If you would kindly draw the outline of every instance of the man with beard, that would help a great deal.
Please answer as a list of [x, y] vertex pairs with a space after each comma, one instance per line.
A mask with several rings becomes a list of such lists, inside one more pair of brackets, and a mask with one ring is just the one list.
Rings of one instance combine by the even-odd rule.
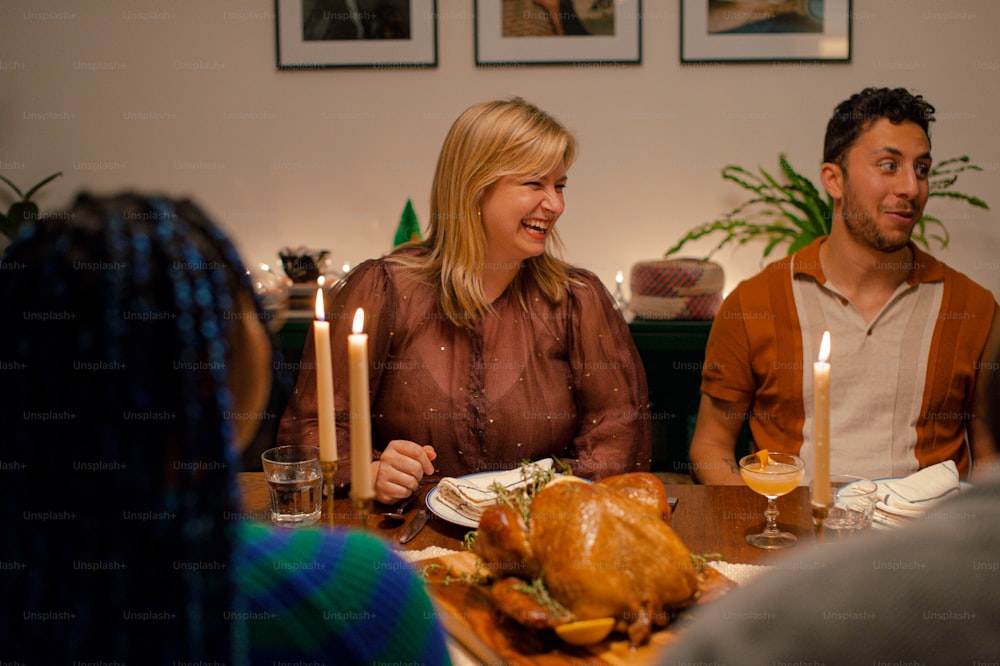
[[813, 466], [813, 411], [812, 362], [817, 359], [824, 330], [831, 332], [830, 471], [879, 478], [904, 476], [925, 467], [951, 459], [964, 477], [972, 465], [969, 444], [976, 381], [998, 313], [995, 299], [987, 289], [917, 248], [909, 239], [928, 199], [931, 162], [929, 128], [935, 109], [926, 100], [901, 88], [868, 88], [838, 105], [827, 125], [820, 179], [833, 201], [831, 233], [740, 284], [726, 299], [712, 326], [703, 370], [702, 397], [690, 453], [693, 473], [700, 482], [742, 484], [735, 455], [736, 441], [745, 421], [749, 424], [754, 448], [799, 454], [807, 463], [807, 483]]

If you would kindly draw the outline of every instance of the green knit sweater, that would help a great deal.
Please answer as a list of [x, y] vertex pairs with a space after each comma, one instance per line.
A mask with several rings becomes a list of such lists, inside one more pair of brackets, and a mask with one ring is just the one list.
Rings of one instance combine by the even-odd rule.
[[397, 556], [385, 542], [367, 533], [348, 530], [329, 531], [321, 528], [286, 530], [248, 521], [238, 526], [239, 542], [235, 559], [237, 585], [244, 597], [245, 609], [233, 616], [245, 621], [252, 663], [271, 664], [305, 659], [326, 664], [449, 664], [444, 635], [423, 584], [412, 567]]

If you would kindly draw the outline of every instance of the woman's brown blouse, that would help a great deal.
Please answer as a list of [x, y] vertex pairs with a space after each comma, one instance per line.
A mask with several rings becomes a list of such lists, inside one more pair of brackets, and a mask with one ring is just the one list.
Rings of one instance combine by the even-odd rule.
[[[527, 310], [510, 289], [493, 303], [495, 311], [471, 329], [457, 327], [444, 316], [433, 288], [412, 278], [407, 269], [381, 259], [363, 262], [338, 285], [329, 309], [339, 458], [337, 486], [342, 487], [350, 481], [349, 409], [347, 341], [356, 308], [363, 307], [369, 342], [372, 433], [375, 458], [393, 438], [434, 446], [436, 476], [453, 476], [518, 467], [522, 461], [554, 456], [571, 466], [577, 475], [593, 478], [650, 468], [651, 438], [646, 376], [627, 326], [608, 291], [594, 274], [579, 268], [570, 271], [576, 283], [560, 304], [549, 303], [526, 271], [522, 282]], [[314, 343], [311, 329], [303, 351], [296, 389], [280, 424], [279, 444], [318, 444]]]

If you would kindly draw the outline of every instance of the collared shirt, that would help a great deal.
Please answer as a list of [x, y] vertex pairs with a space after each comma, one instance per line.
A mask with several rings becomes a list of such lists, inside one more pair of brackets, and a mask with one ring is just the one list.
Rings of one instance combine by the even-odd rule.
[[756, 276], [740, 284], [726, 300], [716, 318], [706, 352], [702, 390], [723, 401], [749, 401], [750, 426], [756, 447], [800, 454], [812, 468], [812, 372], [823, 330], [831, 331], [831, 471], [879, 478], [902, 475], [944, 460], [953, 459], [964, 474], [970, 464], [965, 432], [972, 415], [975, 379], [997, 305], [989, 291], [912, 245], [913, 261], [909, 275], [873, 320], [867, 323], [851, 302], [825, 278], [819, 259], [820, 239], [791, 256], [773, 263]]

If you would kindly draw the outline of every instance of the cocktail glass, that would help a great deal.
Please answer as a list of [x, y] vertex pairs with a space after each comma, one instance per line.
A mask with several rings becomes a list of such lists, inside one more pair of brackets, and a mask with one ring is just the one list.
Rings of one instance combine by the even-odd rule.
[[[781, 531], [776, 523], [779, 512], [776, 507], [775, 499], [794, 490], [802, 481], [805, 465], [802, 459], [795, 455], [782, 453], [771, 453], [766, 456], [755, 454], [747, 455], [739, 460], [741, 477], [753, 491], [766, 497], [768, 502], [764, 515], [766, 522], [763, 531], [758, 534], [747, 535], [746, 540], [752, 546], [770, 550], [786, 548], [794, 545], [798, 538], [793, 534]], [[762, 459], [766, 459], [766, 464], [762, 466]]]

